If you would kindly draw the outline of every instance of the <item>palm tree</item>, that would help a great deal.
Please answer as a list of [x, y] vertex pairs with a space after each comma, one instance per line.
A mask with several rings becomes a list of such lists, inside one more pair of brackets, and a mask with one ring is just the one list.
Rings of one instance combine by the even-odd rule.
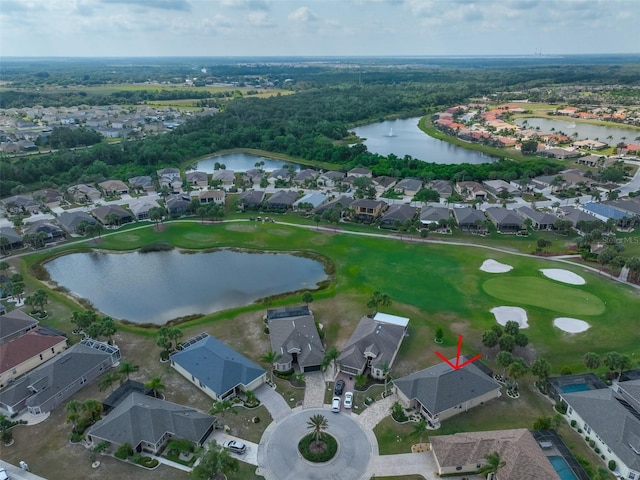
[[129, 361], [123, 360], [118, 368], [118, 372], [121, 376], [121, 384], [126, 376], [126, 380], [129, 380], [130, 373], [134, 373], [139, 370], [139, 366], [134, 364]]
[[209, 446], [209, 448], [201, 458], [200, 462], [192, 471], [190, 476], [197, 480], [209, 480], [221, 474], [226, 476], [239, 470], [239, 463], [237, 459], [231, 457], [228, 452], [220, 447], [214, 440]]
[[233, 409], [233, 405], [230, 400], [226, 399], [224, 400], [219, 400], [215, 402], [209, 412], [210, 415], [219, 415], [221, 420], [224, 418], [225, 412], [230, 411], [235, 414], [239, 413]]
[[587, 352], [583, 357], [583, 362], [586, 367], [590, 370], [596, 370], [600, 366], [601, 362], [601, 358], [597, 353], [593, 352]]
[[493, 474], [491, 478], [495, 478], [495, 473], [497, 473], [499, 469], [503, 468], [506, 464], [506, 462], [501, 460], [498, 451], [488, 453], [485, 457], [487, 463], [480, 468], [477, 473], [480, 475], [487, 475], [487, 478], [489, 478], [489, 474]]
[[332, 361], [334, 361], [338, 358], [339, 354], [339, 352], [335, 347], [331, 347], [330, 349], [325, 352], [325, 355], [322, 361], [321, 366], [322, 371], [325, 371]]
[[101, 334], [108, 338], [108, 343], [111, 344], [113, 343], [112, 336], [117, 332], [115, 323], [111, 317], [103, 317], [100, 325], [101, 329]]
[[308, 305], [309, 303], [313, 302], [313, 296], [311, 292], [307, 291], [306, 291], [302, 294], [302, 298], [301, 298], [304, 303]]
[[99, 389], [101, 392], [110, 387], [113, 392], [113, 384], [121, 378], [121, 375], [114, 371], [110, 371], [103, 375], [100, 381], [99, 385]]
[[96, 422], [100, 417], [101, 412], [102, 414], [102, 404], [98, 400], [92, 399], [87, 399], [82, 405], [82, 410], [87, 416], [89, 420], [92, 424]]
[[314, 435], [314, 441], [317, 447], [321, 440], [322, 436], [329, 426], [328, 421], [324, 416], [320, 414], [315, 415], [311, 416], [307, 423], [308, 430], [312, 430], [312, 434]]
[[381, 370], [384, 378], [384, 397], [388, 396], [387, 395], [387, 390], [388, 382], [390, 375], [390, 367], [388, 363], [389, 362], [383, 362], [380, 367]]
[[165, 389], [165, 385], [162, 382], [160, 377], [153, 377], [149, 382], [145, 383], [145, 387], [150, 388], [152, 393], [155, 398], [159, 398], [160, 392], [160, 391]]
[[273, 373], [274, 365], [282, 356], [282, 355], [272, 350], [270, 350], [260, 357], [260, 361], [269, 365], [270, 365], [270, 383], [273, 383]]
[[44, 309], [44, 305], [48, 303], [48, 295], [43, 289], [39, 289], [35, 292], [29, 296], [25, 299], [25, 303], [32, 305], [35, 309], [37, 308], [40, 313], [43, 314], [45, 313]]
[[71, 400], [66, 404], [65, 409], [67, 413], [67, 420], [66, 418], [67, 423], [72, 423], [73, 427], [73, 432], [77, 434], [77, 423], [80, 418], [80, 414], [82, 410], [82, 405], [79, 401], [75, 400]]
[[414, 434], [419, 436], [419, 442], [421, 445], [424, 432], [426, 430], [427, 424], [426, 419], [425, 421], [424, 417], [420, 416], [420, 420], [419, 421], [414, 423], [412, 427], [413, 428], [413, 432]]
[[379, 307], [381, 306], [386, 307], [390, 306], [392, 302], [388, 294], [382, 293], [378, 291], [374, 291], [367, 304], [367, 307], [371, 308], [374, 310], [373, 314], [377, 313]]

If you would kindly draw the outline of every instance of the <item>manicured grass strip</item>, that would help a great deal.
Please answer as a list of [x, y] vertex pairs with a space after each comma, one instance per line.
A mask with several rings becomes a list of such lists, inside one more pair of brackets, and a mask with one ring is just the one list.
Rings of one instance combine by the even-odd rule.
[[591, 292], [586, 292], [579, 289], [556, 284], [549, 281], [533, 277], [520, 277], [506, 276], [488, 280], [483, 285], [483, 290], [491, 296], [508, 302], [535, 306], [566, 314], [579, 315], [599, 315], [605, 312], [605, 306], [602, 300]]

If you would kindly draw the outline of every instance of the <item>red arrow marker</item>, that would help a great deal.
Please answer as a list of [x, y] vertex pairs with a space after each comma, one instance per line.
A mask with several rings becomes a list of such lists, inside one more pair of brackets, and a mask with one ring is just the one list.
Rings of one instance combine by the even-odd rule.
[[435, 353], [450, 366], [455, 370], [457, 370], [473, 362], [478, 359], [483, 355], [479, 354], [472, 358], [460, 364], [461, 348], [463, 335], [459, 335], [458, 342], [457, 352], [455, 364], [452, 363], [445, 357], [439, 352]]

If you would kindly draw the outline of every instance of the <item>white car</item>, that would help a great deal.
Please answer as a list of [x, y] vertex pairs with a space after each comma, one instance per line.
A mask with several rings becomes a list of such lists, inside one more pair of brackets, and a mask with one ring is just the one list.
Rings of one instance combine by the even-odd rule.
[[344, 396], [344, 400], [343, 404], [346, 409], [350, 409], [352, 408], [353, 398], [353, 392], [346, 392]]
[[0, 467], [0, 480], [9, 480], [9, 477], [5, 469], [6, 468]]
[[231, 452], [235, 453], [239, 455], [243, 455], [246, 451], [247, 449], [246, 445], [242, 442], [234, 440], [230, 440], [223, 443], [223, 448], [224, 448]]
[[332, 400], [332, 404], [331, 411], [335, 413], [340, 413], [341, 399], [339, 396], [334, 396]]

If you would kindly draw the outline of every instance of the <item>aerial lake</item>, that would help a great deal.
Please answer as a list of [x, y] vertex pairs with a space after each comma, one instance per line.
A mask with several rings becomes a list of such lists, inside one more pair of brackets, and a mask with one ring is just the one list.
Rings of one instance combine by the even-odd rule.
[[[255, 164], [260, 161], [264, 162], [263, 170], [269, 172], [282, 168], [291, 163], [279, 160], [275, 160], [252, 154], [242, 153], [234, 153], [224, 155], [205, 158], [198, 161], [194, 166], [195, 170], [204, 172], [211, 174], [214, 172], [216, 163], [223, 164], [230, 170], [242, 172], [256, 168]], [[297, 168], [297, 165], [293, 164]]]
[[597, 139], [610, 145], [614, 146], [621, 142], [630, 143], [635, 143], [634, 139], [640, 135], [640, 129], [630, 129], [597, 125], [575, 122], [568, 120], [561, 120], [542, 118], [522, 118], [514, 120], [516, 124], [522, 127], [523, 123], [527, 121], [529, 128], [534, 128], [539, 127], [541, 132], [562, 132], [571, 138], [577, 132], [577, 140], [588, 139], [594, 140]]
[[245, 305], [266, 297], [306, 289], [315, 289], [319, 283], [328, 279], [323, 264], [315, 260], [291, 254], [255, 253], [226, 250], [207, 252], [183, 252], [173, 250], [161, 252], [101, 253], [95, 252], [70, 254], [55, 258], [44, 265], [52, 281], [65, 288], [75, 295], [90, 301], [95, 308], [104, 314], [117, 319], [138, 323], [163, 324], [170, 320], [194, 314], [205, 314]]
[[480, 152], [463, 148], [429, 136], [418, 128], [419, 117], [412, 118], [385, 121], [355, 128], [353, 132], [359, 137], [364, 139], [364, 143], [370, 152], [386, 156], [393, 154], [401, 158], [407, 155], [422, 161], [446, 164], [460, 164], [464, 163], [475, 164], [493, 162], [494, 158]]

